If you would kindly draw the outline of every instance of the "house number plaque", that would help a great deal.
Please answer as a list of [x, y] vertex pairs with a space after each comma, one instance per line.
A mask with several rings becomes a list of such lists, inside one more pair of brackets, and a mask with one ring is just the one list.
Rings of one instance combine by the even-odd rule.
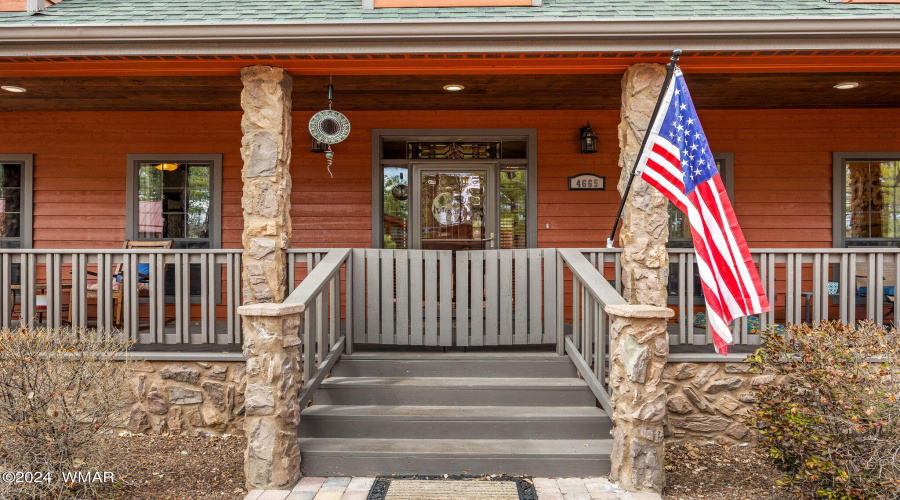
[[583, 173], [574, 176], [568, 177], [568, 190], [605, 190], [605, 177], [587, 173]]

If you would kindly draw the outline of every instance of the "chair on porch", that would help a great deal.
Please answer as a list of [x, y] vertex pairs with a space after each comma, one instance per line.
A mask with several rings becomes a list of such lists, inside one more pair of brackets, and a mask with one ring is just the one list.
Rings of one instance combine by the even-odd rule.
[[[123, 274], [123, 264], [116, 264], [113, 270], [112, 294], [114, 311], [114, 325], [118, 327], [123, 326], [124, 299]], [[174, 240], [141, 241], [134, 241], [126, 240], [123, 245], [123, 249], [173, 249]], [[145, 295], [149, 292], [150, 263], [138, 264], [138, 275], [137, 292]], [[98, 298], [97, 292], [99, 285], [98, 281], [88, 282], [87, 291], [87, 300]], [[98, 276], [95, 272], [87, 271], [87, 275]], [[72, 308], [69, 307], [69, 321], [71, 322]]]
[[[884, 262], [883, 267], [881, 287], [883, 287], [882, 299], [882, 303], [884, 307], [882, 320], [886, 320], [890, 316], [894, 315], [895, 294], [896, 284], [896, 264], [892, 262]], [[869, 277], [870, 273], [867, 261], [857, 262], [856, 277], [856, 289], [855, 293], [857, 309], [860, 316], [863, 314], [863, 306], [868, 305], [868, 294], [870, 287]]]

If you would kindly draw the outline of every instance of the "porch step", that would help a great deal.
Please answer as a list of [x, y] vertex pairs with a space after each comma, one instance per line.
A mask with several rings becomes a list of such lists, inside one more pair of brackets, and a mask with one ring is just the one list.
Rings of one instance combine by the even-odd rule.
[[356, 354], [344, 357], [332, 372], [333, 376], [344, 377], [469, 377], [476, 375], [483, 377], [559, 378], [576, 377], [576, 371], [573, 364], [569, 358], [552, 354], [530, 354], [505, 358], [494, 356], [451, 356], [438, 354], [377, 356]]
[[300, 427], [301, 436], [312, 438], [364, 438], [371, 437], [432, 439], [438, 437], [453, 437], [459, 439], [514, 439], [524, 437], [531, 439], [609, 439], [612, 426], [610, 419], [602, 409], [588, 406], [559, 407], [537, 406], [530, 407], [512, 406], [396, 406], [314, 405], [303, 412]]
[[578, 378], [468, 377], [332, 377], [324, 380], [314, 396], [316, 404], [339, 405], [402, 405], [447, 406], [454, 405], [477, 406], [594, 406], [595, 400], [586, 383]]
[[301, 462], [304, 474], [313, 476], [415, 474], [506, 474], [554, 477], [582, 477], [604, 475], [610, 470], [609, 456], [612, 450], [612, 440], [479, 439], [474, 440], [452, 439], [390, 439], [300, 438], [299, 443], [302, 455]]
[[594, 476], [609, 472], [611, 422], [584, 381], [579, 378], [569, 358], [546, 352], [465, 353], [413, 353], [377, 352], [342, 356], [313, 396], [313, 405], [302, 410], [300, 428], [301, 468], [308, 475], [461, 474], [528, 474], [542, 476]]

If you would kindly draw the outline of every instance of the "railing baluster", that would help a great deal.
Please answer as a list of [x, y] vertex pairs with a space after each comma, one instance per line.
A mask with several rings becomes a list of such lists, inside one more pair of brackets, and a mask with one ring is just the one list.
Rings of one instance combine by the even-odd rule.
[[[687, 322], [686, 326], [688, 342], [693, 345], [706, 344], [705, 337], [701, 343], [694, 334], [694, 324], [693, 320], [694, 314], [694, 298], [695, 294], [694, 287], [694, 253], [687, 254], [686, 273], [686, 281], [687, 289], [686, 293], [687, 297]], [[708, 331], [708, 323], [706, 329]]]
[[[217, 313], [216, 302], [220, 299], [221, 295], [216, 293], [216, 284], [221, 282], [219, 274], [217, 271], [219, 268], [216, 263], [216, 255], [210, 254], [208, 260], [208, 269], [207, 273], [208, 287], [208, 301], [204, 305], [208, 311], [208, 342], [211, 344], [219, 344], [218, 334], [216, 329], [217, 319]], [[163, 325], [165, 322], [163, 314], [162, 319]]]
[[395, 287], [394, 274], [394, 259], [393, 250], [380, 250], [380, 263], [381, 271], [380, 275], [381, 313], [381, 343], [386, 344], [394, 344], [394, 291]]
[[543, 303], [543, 309], [544, 321], [542, 338], [538, 340], [548, 344], [558, 342], [557, 331], [557, 315], [560, 314], [557, 300], [557, 290], [563, 292], [562, 276], [557, 273], [557, 262], [558, 258], [554, 249], [540, 249], [539, 252], [540, 265], [543, 271], [543, 284], [544, 288]]
[[[874, 268], [874, 275], [870, 281], [869, 295], [875, 295], [872, 299], [873, 311], [869, 318], [873, 320], [880, 326], [883, 322], [883, 303], [884, 299], [883, 264], [883, 254], [880, 253], [876, 254], [870, 254], [870, 267], [874, 256], [874, 266], [869, 268]], [[871, 277], [873, 273], [869, 272]]]
[[848, 292], [852, 288], [853, 292], [848, 294], [848, 309], [846, 317], [847, 323], [851, 325], [855, 323], [856, 312], [859, 306], [858, 287], [859, 287], [857, 275], [857, 254], [852, 252], [849, 256], [849, 261], [847, 267], [848, 286], [847, 288]]
[[[687, 323], [693, 319], [687, 314], [686, 303], [686, 299], [687, 279], [684, 253], [672, 254], [676, 257], [678, 264], [678, 288], [677, 292], [678, 302], [678, 309], [679, 341], [682, 344], [688, 344]], [[691, 273], [691, 280], [693, 277], [693, 273]]]
[[[456, 253], [456, 261], [455, 282], [454, 286], [456, 293], [455, 307], [456, 315], [456, 334], [455, 346], [469, 346], [469, 340], [468, 328], [469, 318], [469, 302], [468, 298], [469, 286], [469, 252], [460, 251]], [[398, 290], [401, 283], [408, 283], [408, 277], [406, 274], [406, 261], [405, 257], [398, 262]], [[398, 302], [398, 316], [401, 316], [401, 306], [404, 302]], [[401, 335], [401, 329], [398, 325], [398, 335]], [[403, 294], [404, 300], [407, 294]]]
[[329, 321], [329, 336], [328, 351], [337, 343], [340, 332], [340, 328], [341, 286], [340, 273], [337, 273], [332, 279], [330, 283], [328, 292], [331, 299], [331, 303], [329, 309], [330, 314]]
[[[191, 333], [191, 315], [192, 307], [191, 284], [191, 255], [183, 255], [181, 268], [175, 271], [181, 274], [181, 281], [182, 285], [181, 289], [176, 291], [176, 297], [181, 298], [179, 300], [182, 313], [180, 318], [183, 340], [186, 343], [194, 343], [194, 339]], [[240, 283], [240, 267], [235, 270], [238, 275], [235, 279]], [[241, 258], [238, 254], [237, 258]]]
[[[368, 332], [367, 339], [369, 343], [377, 344], [381, 342], [380, 328], [381, 324], [380, 313], [380, 289], [379, 285], [380, 277], [380, 267], [379, 250], [373, 249], [365, 249], [366, 263], [366, 286], [367, 290], [366, 305], [367, 317], [365, 322]], [[357, 306], [362, 308], [362, 303]]]
[[13, 308], [14, 310], [15, 294], [12, 288], [10, 254], [4, 252], [0, 261], [0, 286], [2, 286], [2, 290], [0, 290], [0, 295], [2, 295], [2, 314], [0, 314], [0, 326], [7, 329], [11, 327]]
[[789, 323], [796, 323], [794, 313], [794, 282], [796, 270], [795, 265], [796, 261], [795, 254], [789, 253], [787, 257], [786, 272], [787, 270], [786, 283], [786, 321]]
[[[424, 284], [423, 265], [424, 259], [422, 250], [408, 250], [410, 270], [410, 345], [424, 345], [425, 341], [424, 332]], [[477, 339], [473, 339], [473, 343], [482, 340], [480, 337]], [[362, 282], [356, 285], [362, 288]]]
[[821, 320], [821, 300], [820, 293], [822, 280], [821, 269], [821, 261], [822, 255], [816, 252], [813, 256], [813, 282], [810, 300], [812, 303], [812, 322], [818, 324]]
[[580, 294], [580, 283], [578, 280], [573, 278], [572, 283], [572, 340], [575, 345], [580, 345], [581, 333], [581, 327], [582, 325], [580, 311], [583, 300]]

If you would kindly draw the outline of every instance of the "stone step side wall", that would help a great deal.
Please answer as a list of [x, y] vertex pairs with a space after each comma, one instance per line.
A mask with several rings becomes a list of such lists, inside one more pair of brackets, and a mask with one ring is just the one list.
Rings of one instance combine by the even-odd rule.
[[663, 371], [663, 384], [668, 397], [666, 435], [668, 442], [705, 442], [714, 441], [721, 444], [733, 444], [757, 441], [758, 433], [746, 423], [753, 410], [752, 405], [756, 400], [754, 393], [761, 386], [779, 382], [774, 374], [761, 375], [750, 372], [747, 363], [675, 363], [669, 362]]
[[[130, 382], [136, 402], [123, 424], [123, 429], [136, 433], [204, 435], [244, 434], [243, 414], [245, 385], [245, 362], [210, 362], [141, 361], [133, 363]], [[667, 394], [666, 441], [671, 442], [715, 442], [726, 444], [754, 442], [758, 434], [744, 422], [752, 411], [753, 393], [759, 386], [778, 382], [775, 376], [750, 373], [745, 363], [680, 363], [668, 362], [662, 372], [662, 384]]]
[[198, 436], [230, 434], [242, 435], [244, 431], [243, 412], [246, 381], [244, 362], [196, 362], [140, 361], [132, 364], [130, 383], [136, 401], [123, 427], [132, 433], [179, 434]]

